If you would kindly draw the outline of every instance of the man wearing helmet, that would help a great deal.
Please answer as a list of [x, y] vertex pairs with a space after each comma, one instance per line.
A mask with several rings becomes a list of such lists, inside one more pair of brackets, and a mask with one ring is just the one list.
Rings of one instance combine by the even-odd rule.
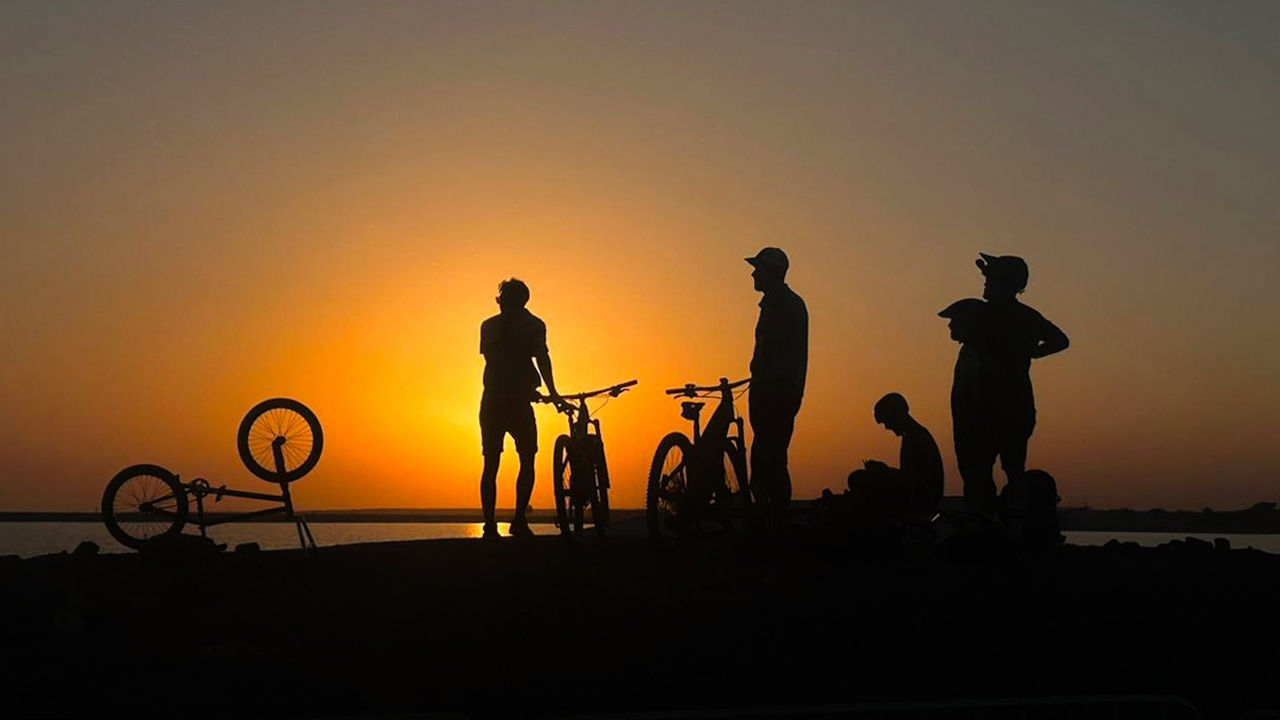
[[1029, 273], [1025, 260], [1016, 256], [997, 256], [981, 253], [976, 263], [985, 277], [983, 300], [969, 299], [958, 301], [938, 314], [950, 320], [951, 337], [962, 344], [956, 365], [951, 398], [955, 449], [967, 507], [992, 517], [998, 506], [992, 470], [998, 456], [1008, 482], [1007, 491], [1017, 505], [1025, 468], [1028, 442], [1034, 430], [1036, 415], [1030, 372], [1031, 361], [1065, 350], [1070, 342], [1065, 334], [1037, 311], [1017, 300], [1028, 283]]

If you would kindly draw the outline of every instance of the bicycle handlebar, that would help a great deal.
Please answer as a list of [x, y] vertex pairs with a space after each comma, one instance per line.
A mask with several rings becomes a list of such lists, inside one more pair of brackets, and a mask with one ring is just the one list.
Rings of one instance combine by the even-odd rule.
[[[607, 394], [611, 397], [617, 397], [630, 388], [638, 384], [638, 380], [633, 379], [629, 381], [601, 389], [587, 392], [560, 395], [563, 400], [570, 401], [587, 399], [601, 395]], [[537, 398], [538, 402], [551, 402], [551, 397], [539, 394]]]
[[675, 388], [664, 390], [665, 394], [673, 396], [695, 397], [698, 393], [711, 392], [718, 392], [735, 389], [749, 383], [751, 378], [747, 378], [740, 380], [731, 382], [726, 378], [721, 378], [720, 384], [712, 386], [696, 386], [691, 382], [680, 388]]

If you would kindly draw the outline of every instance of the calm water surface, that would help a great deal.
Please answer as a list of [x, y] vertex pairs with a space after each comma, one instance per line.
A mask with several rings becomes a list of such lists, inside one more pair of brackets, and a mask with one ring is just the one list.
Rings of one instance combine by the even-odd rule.
[[[99, 522], [33, 523], [0, 523], [0, 555], [14, 554], [25, 557], [72, 550], [81, 541], [90, 540], [98, 544], [104, 552], [132, 552], [116, 542]], [[324, 546], [374, 542], [430, 539], [481, 537], [482, 523], [309, 523], [317, 545]], [[287, 523], [243, 523], [219, 526], [209, 529], [209, 537], [219, 543], [226, 543], [229, 548], [241, 543], [256, 542], [264, 549], [288, 549], [300, 547], [294, 525]], [[530, 527], [538, 536], [558, 533], [553, 524], [530, 523]], [[510, 526], [506, 523], [498, 523], [499, 533], [505, 536]]]
[[[92, 540], [106, 552], [129, 552], [109, 535], [102, 524], [97, 522], [70, 522], [66, 523], [0, 523], [0, 555], [34, 556], [72, 550], [82, 540]], [[481, 523], [312, 523], [311, 528], [317, 544], [323, 546], [376, 542], [431, 539], [481, 537]], [[1136, 542], [1144, 546], [1155, 546], [1172, 540], [1193, 537], [1211, 541], [1216, 537], [1226, 537], [1234, 548], [1252, 547], [1266, 552], [1280, 554], [1280, 535], [1240, 534], [1130, 533], [1072, 531], [1065, 533], [1069, 543], [1080, 545], [1101, 545], [1112, 539]], [[250, 523], [219, 526], [209, 530], [211, 538], [230, 547], [246, 542], [257, 542], [265, 549], [286, 549], [299, 547], [294, 526], [284, 523]], [[530, 524], [536, 535], [550, 535], [558, 532], [553, 524]], [[499, 522], [499, 532], [505, 536], [509, 525]]]

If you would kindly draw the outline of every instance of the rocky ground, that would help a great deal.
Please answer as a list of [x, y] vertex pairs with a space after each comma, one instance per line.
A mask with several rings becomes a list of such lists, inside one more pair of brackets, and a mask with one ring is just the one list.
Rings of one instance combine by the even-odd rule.
[[1065, 547], [1038, 561], [959, 559], [943, 552], [881, 553], [807, 537], [762, 546], [715, 540], [660, 554], [641, 538], [588, 539], [574, 543], [542, 536], [529, 539], [420, 541], [323, 548], [315, 551], [231, 552], [186, 556], [74, 554], [0, 559], [0, 596], [4, 713], [9, 715], [324, 716], [380, 715], [549, 716], [745, 708], [795, 708], [890, 701], [1133, 693], [1173, 694], [1188, 699], [1207, 717], [1230, 717], [1280, 707], [1280, 556], [1191, 542], [1146, 549], [1133, 546]]

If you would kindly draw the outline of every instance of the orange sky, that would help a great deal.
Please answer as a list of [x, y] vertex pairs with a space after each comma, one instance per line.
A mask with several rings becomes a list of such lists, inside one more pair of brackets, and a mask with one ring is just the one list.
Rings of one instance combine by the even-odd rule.
[[[1071, 350], [1034, 365], [1040, 417], [1030, 462], [1057, 475], [1066, 504], [1228, 508], [1277, 497], [1280, 309], [1270, 276], [1280, 267], [1280, 99], [1280, 12], [1270, 5], [989, 2], [977, 10], [960, 4], [764, 3], [224, 3], [192, 6], [58, 3], [0, 5], [0, 223], [3, 362], [0, 366], [0, 509], [94, 509], [106, 480], [126, 464], [148, 461], [231, 486], [262, 486], [237, 463], [233, 437], [242, 413], [262, 398], [287, 394], [312, 406], [326, 428], [325, 457], [294, 489], [299, 507], [463, 507], [477, 504], [479, 332], [500, 278], [519, 275], [533, 288], [530, 309], [544, 319], [561, 390], [587, 389], [635, 377], [642, 384], [602, 413], [618, 506], [639, 506], [649, 459], [663, 433], [686, 426], [661, 388], [746, 374], [758, 301], [742, 258], [767, 244], [785, 247], [812, 317], [810, 383], [791, 454], [799, 496], [838, 486], [862, 458], [896, 456], [896, 439], [872, 423], [870, 405], [887, 390], [904, 392], [948, 458], [947, 491], [958, 494], [946, 397], [956, 350], [936, 312], [954, 299], [980, 294], [977, 251], [1023, 254], [1032, 269], [1026, 300], [1072, 336]], [[541, 454], [534, 506], [550, 507], [549, 453]], [[541, 445], [550, 448], [563, 419], [540, 407]], [[500, 506], [512, 501], [513, 455], [500, 478]]]

